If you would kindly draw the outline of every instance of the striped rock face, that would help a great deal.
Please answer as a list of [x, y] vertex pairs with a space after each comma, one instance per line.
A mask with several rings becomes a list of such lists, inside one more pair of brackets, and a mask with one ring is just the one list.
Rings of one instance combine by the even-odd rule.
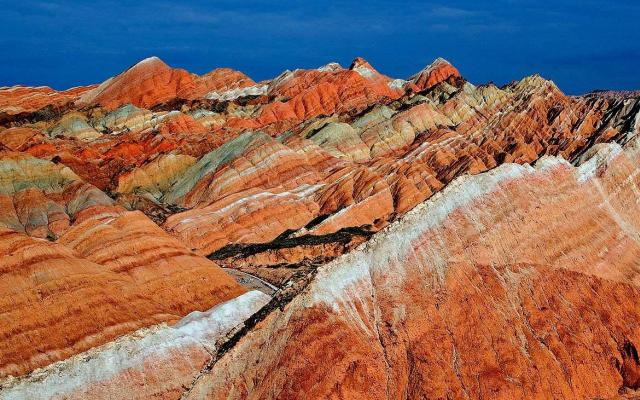
[[407, 79], [388, 77], [359, 57], [347, 69], [333, 62], [316, 69], [286, 71], [262, 83], [226, 67], [199, 76], [150, 57], [98, 85], [59, 91], [43, 87], [0, 87], [0, 398], [226, 398], [603, 398], [632, 395], [640, 384], [638, 313], [638, 175], [640, 119], [640, 93], [599, 91], [582, 96], [566, 96], [554, 83], [536, 75], [500, 87], [468, 83], [454, 66], [440, 58]]
[[48, 108], [53, 109], [60, 108], [75, 101], [84, 93], [93, 89], [95, 85], [89, 86], [72, 88], [64, 91], [57, 91], [46, 86], [40, 87], [30, 87], [24, 86], [4, 87], [0, 88], [0, 111], [10, 115], [33, 112]]
[[350, 253], [320, 268], [313, 282], [284, 309], [276, 311], [196, 381], [188, 399], [217, 398], [293, 399], [298, 398], [507, 398], [607, 398], [640, 385], [635, 347], [640, 339], [639, 270], [636, 257], [640, 254], [640, 220], [638, 216], [638, 141], [634, 141], [623, 150], [617, 145], [605, 145], [576, 168], [561, 158], [544, 157], [534, 167], [506, 164], [481, 175], [461, 178]]
[[20, 375], [104, 343], [138, 328], [164, 322], [174, 322], [193, 310], [206, 310], [246, 291], [211, 261], [195, 255], [139, 211], [127, 211], [98, 189], [82, 180], [67, 167], [20, 153], [2, 153], [0, 164], [2, 175], [0, 191], [0, 237], [0, 312], [3, 316], [0, 325], [0, 375]]

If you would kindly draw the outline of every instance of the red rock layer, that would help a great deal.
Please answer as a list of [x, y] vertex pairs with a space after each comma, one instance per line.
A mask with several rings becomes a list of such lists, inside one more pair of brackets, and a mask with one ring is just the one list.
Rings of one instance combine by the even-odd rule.
[[84, 182], [67, 167], [31, 157], [25, 154], [16, 152], [0, 152], [0, 169], [3, 173], [0, 180], [0, 225], [13, 230], [26, 233], [34, 237], [55, 239], [69, 228], [70, 222], [80, 217], [83, 211], [92, 207], [112, 206], [113, 200], [91, 185]]
[[114, 109], [124, 104], [130, 103], [140, 107], [148, 107], [175, 98], [178, 92], [193, 87], [193, 78], [187, 71], [179, 69], [173, 69], [156, 57], [150, 57], [138, 63], [119, 75], [104, 82], [96, 88], [84, 94], [80, 100], [79, 104], [97, 104], [109, 109]]
[[57, 91], [48, 87], [35, 87], [17, 86], [0, 88], [0, 111], [9, 114], [16, 114], [36, 111], [48, 106], [60, 107], [77, 99], [84, 93], [92, 89], [97, 86], [94, 85], [90, 86], [77, 87], [62, 91]]
[[258, 118], [242, 122], [238, 121], [229, 122], [253, 129], [261, 128], [274, 133], [278, 133], [295, 126], [305, 120], [322, 115], [326, 116], [361, 111], [373, 104], [390, 101], [401, 96], [405, 91], [389, 87], [390, 79], [381, 75], [362, 59], [356, 59], [350, 69], [316, 70], [297, 70], [293, 72], [285, 72], [271, 83], [268, 92], [268, 96], [276, 100], [263, 107]]
[[0, 292], [0, 313], [6, 316], [0, 324], [0, 375], [20, 375], [108, 341], [138, 328], [162, 322], [174, 322], [194, 310], [204, 310], [241, 294], [245, 291], [215, 264], [190, 252], [139, 212], [126, 212], [111, 208], [91, 216], [86, 215], [62, 236], [56, 244], [31, 238], [10, 230], [2, 229], [0, 244], [0, 265], [2, 288]]
[[44, 136], [38, 129], [17, 127], [3, 130], [0, 133], [0, 149], [5, 150], [24, 151], [31, 147], [44, 141]]
[[441, 58], [437, 58], [433, 63], [410, 78], [410, 82], [414, 84], [418, 91], [429, 89], [439, 83], [444, 82], [452, 78], [461, 78], [459, 71], [447, 61]]
[[[467, 84], [439, 104], [424, 100], [396, 108], [389, 106], [378, 107], [350, 120], [350, 124], [329, 122], [269, 142], [265, 137], [259, 142], [260, 152], [236, 145], [234, 140], [206, 156], [182, 178], [163, 200], [194, 209], [170, 217], [165, 227], [203, 254], [208, 254], [228, 244], [269, 242], [288, 230], [297, 230], [295, 236], [332, 234], [346, 228], [363, 228], [374, 231], [431, 196], [456, 177], [466, 173], [476, 174], [506, 162], [531, 163], [544, 154], [558, 154], [574, 160], [591, 144], [616, 138], [623, 141], [638, 128], [627, 129], [622, 122], [637, 115], [639, 103], [634, 99], [622, 101], [575, 99], [564, 96], [551, 82], [532, 76], [511, 87], [500, 89], [494, 86], [477, 87]], [[311, 185], [296, 191], [305, 195], [288, 196], [282, 203], [261, 200], [303, 185]], [[225, 158], [229, 163], [218, 164], [203, 160]], [[280, 209], [286, 202], [295, 212], [282, 213]], [[251, 210], [242, 219], [237, 218], [237, 213]], [[360, 157], [354, 160], [349, 152]], [[227, 228], [232, 221], [234, 229]], [[266, 218], [273, 223], [264, 224]]]
[[[463, 84], [450, 65], [439, 59], [415, 77], [430, 88], [421, 95], [403, 94], [409, 84], [399, 87], [364, 60], [356, 59], [349, 70], [336, 66], [286, 73], [269, 83], [268, 93], [250, 104], [243, 100], [184, 103], [179, 110], [154, 112], [126, 104], [111, 112], [97, 108], [86, 114], [87, 127], [97, 132], [82, 139], [55, 134], [66, 119], [44, 121], [0, 132], [0, 144], [40, 157], [60, 162], [103, 191], [123, 191], [122, 202], [160, 216], [155, 219], [162, 222], [167, 215], [166, 205], [193, 209], [169, 218], [166, 228], [202, 255], [232, 244], [266, 243], [291, 229], [296, 236], [332, 234], [348, 227], [375, 231], [424, 200], [461, 174], [482, 172], [505, 162], [531, 163], [544, 154], [560, 154], [574, 160], [594, 142], [620, 141], [639, 128], [633, 123], [639, 104], [635, 98], [565, 97], [554, 84], [535, 75], [503, 88]], [[104, 84], [103, 88], [120, 81], [126, 88], [144, 81], [145, 70], [170, 76], [176, 72], [160, 61], [151, 58]], [[152, 178], [134, 172], [150, 170], [168, 155], [199, 159], [203, 162]], [[209, 89], [232, 88], [252, 83], [231, 71], [212, 72]], [[251, 134], [240, 131], [261, 126], [275, 139], [269, 141], [264, 137], [250, 146], [234, 144]], [[236, 214], [244, 211], [245, 201], [251, 211], [239, 222]], [[284, 202], [294, 211], [281, 212]], [[277, 200], [279, 195], [287, 197], [282, 205]], [[159, 90], [151, 79], [149, 88]], [[274, 201], [260, 202], [265, 195]], [[323, 95], [325, 88], [336, 95]], [[145, 182], [128, 181], [132, 176]], [[267, 119], [270, 109], [277, 111]], [[125, 93], [144, 93], [140, 90]]]
[[80, 177], [101, 189], [115, 190], [120, 176], [127, 173], [132, 169], [154, 160], [160, 156], [171, 152], [199, 157], [222, 144], [222, 139], [211, 133], [189, 115], [177, 112], [165, 113], [152, 120], [150, 115], [140, 115], [140, 111], [130, 110], [107, 129], [118, 129], [118, 134], [102, 135], [101, 139], [86, 143], [63, 137], [52, 139], [36, 135], [28, 138], [26, 130], [20, 137], [15, 130], [24, 128], [13, 128], [0, 132], [0, 143], [6, 134], [8, 144], [39, 158], [53, 159], [73, 169]]
[[[535, 75], [503, 87], [468, 84], [451, 64], [439, 59], [407, 81], [390, 79], [359, 58], [347, 70], [333, 63], [315, 70], [296, 70], [259, 85], [235, 70], [219, 69], [200, 77], [149, 58], [91, 90], [52, 91], [46, 88], [0, 89], [0, 223], [2, 227], [0, 312], [12, 317], [0, 322], [1, 374], [24, 373], [155, 322], [174, 321], [192, 310], [203, 310], [244, 292], [214, 264], [195, 254], [208, 255], [281, 284], [339, 256], [390, 224], [394, 226], [349, 256], [327, 267], [307, 291], [265, 321], [198, 383], [190, 395], [263, 398], [494, 397], [605, 397], [636, 386], [637, 305], [632, 300], [637, 293], [638, 226], [635, 143], [620, 157], [617, 145], [601, 146], [606, 142], [625, 144], [640, 133], [640, 102], [633, 93], [566, 97], [553, 83]], [[145, 393], [175, 393], [208, 358], [198, 347], [190, 369], [177, 357], [176, 381]], [[135, 389], [146, 373], [137, 364], [126, 383]], [[463, 180], [441, 195], [437, 193], [459, 176], [479, 174], [494, 169], [491, 173]], [[141, 209], [168, 231], [169, 235], [141, 213], [121, 208]], [[105, 390], [99, 380], [89, 393], [119, 393]], [[569, 164], [544, 155], [558, 155], [580, 166], [576, 171]], [[540, 163], [536, 169], [502, 163]], [[436, 194], [420, 211], [409, 211]], [[54, 324], [56, 331], [47, 337], [46, 324]], [[468, 300], [475, 306], [471, 311], [459, 306]], [[148, 375], [155, 386], [159, 375]]]
[[[238, 136], [240, 130], [263, 126], [269, 133], [277, 133], [319, 114], [352, 114], [376, 102], [386, 101], [401, 95], [403, 90], [389, 87], [390, 79], [378, 73], [365, 60], [355, 60], [352, 69], [337, 68], [324, 70], [298, 71], [284, 75], [272, 82], [268, 94], [275, 100], [265, 105], [238, 106], [233, 103], [223, 113], [201, 109], [155, 113], [125, 105], [110, 113], [100, 109], [91, 111], [86, 119], [88, 123], [82, 137], [90, 143], [80, 143], [75, 133], [59, 136], [59, 128], [66, 119], [45, 120], [33, 125], [44, 136], [24, 137], [20, 143], [15, 133], [9, 135], [9, 129], [0, 136], [9, 145], [38, 157], [50, 159], [57, 158], [70, 167], [84, 179], [102, 189], [115, 190], [120, 174], [127, 173], [131, 166], [138, 167], [168, 152], [200, 157], [213, 149]], [[240, 87], [251, 83], [241, 75], [227, 70], [215, 71], [202, 77], [180, 74], [153, 57], [138, 64], [85, 95], [81, 104], [115, 96], [109, 107], [129, 102], [150, 105], [163, 101], [166, 92], [174, 96], [172, 87], [198, 88], [200, 81], [207, 81], [206, 87], [218, 89]], [[415, 119], [397, 118], [391, 130], [382, 126], [355, 132], [349, 136], [357, 152], [346, 155], [357, 161], [367, 160], [367, 155], [376, 157], [395, 152], [411, 143], [417, 132], [411, 127]], [[453, 124], [433, 111], [429, 117], [434, 122], [417, 124], [421, 130]], [[173, 75], [193, 80], [194, 84], [160, 84], [153, 79], [172, 79]], [[329, 88], [339, 97], [323, 95], [324, 88]], [[349, 153], [350, 148], [336, 142], [336, 149], [343, 148]], [[416, 109], [409, 114], [419, 114], [424, 112]], [[370, 146], [370, 151], [365, 150], [364, 145]], [[459, 107], [468, 107], [465, 102]]]
[[577, 169], [560, 159], [544, 158], [535, 169], [509, 164], [479, 176], [462, 178], [351, 253], [323, 267], [309, 287], [282, 310], [272, 313], [196, 382], [186, 398], [228, 398], [293, 399], [302, 397], [367, 399], [376, 398], [607, 398], [639, 387], [637, 349], [640, 344], [640, 307], [635, 299], [640, 293], [640, 274], [635, 261], [640, 253], [637, 196], [637, 164], [640, 154], [635, 141], [623, 156], [616, 144], [602, 147]]
[[208, 73], [194, 79], [195, 88], [186, 88], [182, 91], [178, 91], [178, 98], [195, 99], [202, 98], [212, 92], [222, 92], [252, 86], [256, 84], [253, 80], [241, 72], [228, 68], [218, 68]]
[[111, 342], [34, 372], [26, 377], [0, 380], [0, 395], [3, 399], [22, 398], [71, 399], [95, 399], [112, 398], [145, 399], [151, 398], [168, 399], [178, 398], [188, 386], [212, 360], [220, 339], [242, 323], [270, 299], [266, 294], [256, 291], [250, 291], [204, 312], [191, 313], [173, 326], [163, 324], [139, 330]]
[[119, 75], [104, 82], [99, 86], [83, 95], [77, 104], [84, 105], [100, 105], [108, 109], [115, 109], [120, 106], [129, 103], [139, 107], [149, 108], [155, 105], [178, 98], [191, 99], [202, 98], [210, 92], [222, 91], [246, 87], [255, 84], [252, 80], [242, 73], [226, 68], [216, 69], [202, 76], [191, 74], [184, 70], [171, 68], [156, 57], [150, 57], [138, 63]]
[[[67, 167], [19, 153], [0, 152], [0, 245], [0, 314], [4, 316], [0, 321], [0, 376], [23, 374], [108, 341], [138, 328], [162, 322], [173, 322], [194, 310], [203, 310], [242, 294], [245, 290], [211, 261], [195, 255], [138, 211], [129, 212], [113, 204], [113, 200], [91, 185], [84, 182]], [[58, 241], [54, 243], [37, 238], [45, 238]]]

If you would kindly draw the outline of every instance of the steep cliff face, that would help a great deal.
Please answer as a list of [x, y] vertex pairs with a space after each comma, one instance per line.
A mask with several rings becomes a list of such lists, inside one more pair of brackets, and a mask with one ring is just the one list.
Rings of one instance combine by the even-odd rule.
[[599, 147], [576, 168], [560, 158], [543, 158], [533, 167], [507, 164], [487, 173], [459, 179], [352, 252], [323, 267], [308, 288], [283, 309], [274, 312], [194, 384], [187, 398], [480, 398], [597, 398], [614, 396], [621, 390], [639, 388], [635, 350], [640, 340], [639, 271], [636, 260], [640, 251], [637, 189], [638, 140], [621, 149], [617, 144]]

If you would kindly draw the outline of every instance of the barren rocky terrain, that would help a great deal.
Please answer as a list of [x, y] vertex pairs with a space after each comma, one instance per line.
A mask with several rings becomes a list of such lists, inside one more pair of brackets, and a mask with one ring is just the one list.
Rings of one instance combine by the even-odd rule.
[[200, 76], [150, 57], [99, 84], [59, 91], [46, 87], [0, 87], [0, 398], [333, 399], [395, 399], [634, 398], [640, 385], [640, 262], [640, 93], [597, 91], [581, 96], [566, 96], [554, 83], [535, 74], [502, 86], [471, 83], [448, 61], [439, 59], [407, 79], [388, 78], [360, 57], [345, 68], [333, 62], [315, 69], [286, 71], [271, 80], [256, 82], [241, 72], [224, 67]]

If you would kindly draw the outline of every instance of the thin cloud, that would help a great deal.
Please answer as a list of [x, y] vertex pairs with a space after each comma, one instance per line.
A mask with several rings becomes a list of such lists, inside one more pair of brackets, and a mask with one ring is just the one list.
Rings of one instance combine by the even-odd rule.
[[449, 18], [454, 19], [461, 18], [465, 18], [477, 16], [480, 14], [478, 11], [466, 9], [444, 6], [436, 6], [431, 9], [430, 15], [434, 17], [443, 18]]

